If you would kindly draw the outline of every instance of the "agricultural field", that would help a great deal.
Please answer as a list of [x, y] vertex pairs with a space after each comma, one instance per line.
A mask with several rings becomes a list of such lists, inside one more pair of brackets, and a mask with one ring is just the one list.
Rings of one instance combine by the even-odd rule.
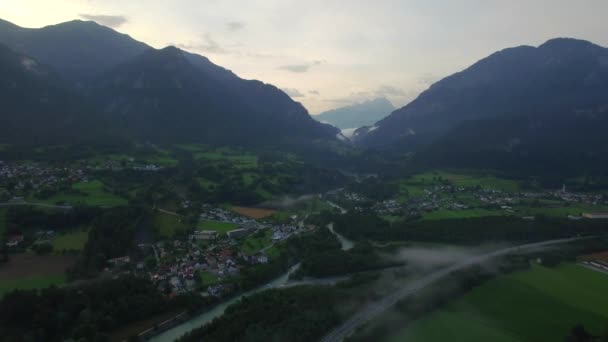
[[446, 181], [455, 186], [464, 187], [468, 187], [479, 186], [483, 188], [499, 190], [507, 192], [516, 192], [520, 190], [520, 186], [517, 181], [499, 178], [491, 175], [456, 173], [444, 171], [433, 171], [414, 175], [407, 179], [403, 180], [399, 183], [399, 188], [401, 192], [406, 193], [410, 196], [421, 196], [426, 188], [436, 185], [441, 184]]
[[169, 151], [157, 148], [152, 152], [137, 152], [132, 155], [126, 154], [110, 154], [102, 155], [87, 159], [87, 162], [96, 165], [102, 165], [108, 161], [113, 161], [123, 163], [127, 166], [134, 165], [132, 164], [145, 165], [152, 164], [163, 167], [175, 167], [179, 161], [172, 157]]
[[74, 191], [60, 194], [53, 196], [50, 198], [43, 201], [43, 202], [51, 204], [63, 203], [76, 204], [81, 204], [93, 206], [111, 207], [116, 206], [125, 205], [127, 204], [127, 200], [110, 193], [104, 188], [104, 184], [100, 181], [96, 180], [95, 181], [75, 183], [72, 187]]
[[444, 308], [430, 314], [414, 322], [387, 340], [389, 342], [406, 341], [505, 341], [563, 341], [573, 327], [578, 324], [583, 324], [589, 332], [599, 334], [604, 332], [608, 318], [608, 276], [575, 264], [565, 264], [555, 268], [547, 268], [535, 265], [529, 270], [499, 277], [475, 289], [461, 298], [450, 303]]
[[258, 159], [256, 155], [246, 152], [236, 150], [225, 147], [223, 148], [211, 148], [203, 145], [195, 144], [179, 144], [174, 146], [181, 150], [192, 153], [194, 160], [203, 160], [213, 162], [227, 161], [231, 163], [236, 167], [240, 169], [257, 169], [258, 165]]
[[423, 220], [437, 220], [452, 219], [469, 218], [473, 218], [491, 216], [496, 216], [509, 215], [509, 213], [503, 210], [491, 210], [480, 208], [473, 208], [475, 209], [457, 210], [449, 210], [445, 209], [429, 212], [423, 214]]
[[12, 255], [8, 263], [0, 266], [0, 296], [14, 289], [29, 289], [42, 288], [54, 285], [60, 285], [66, 282], [65, 270], [75, 262], [76, 257], [72, 256], [49, 255], [45, 256], [38, 256], [27, 253]]
[[221, 234], [225, 233], [238, 228], [238, 224], [227, 222], [213, 221], [207, 220], [199, 221], [196, 227], [199, 230], [209, 230], [216, 231]]
[[541, 215], [557, 217], [565, 217], [569, 215], [578, 216], [586, 212], [597, 212], [608, 211], [608, 208], [603, 206], [580, 205], [562, 206], [553, 206], [549, 205], [544, 207], [532, 207], [526, 206], [516, 207], [518, 213], [527, 216], [534, 216]]
[[231, 210], [243, 216], [244, 216], [256, 219], [261, 219], [266, 218], [272, 216], [275, 212], [275, 210], [268, 209], [254, 208], [246, 207], [232, 206]]
[[59, 286], [66, 283], [66, 276], [62, 274], [56, 274], [58, 275], [38, 276], [34, 276], [22, 278], [14, 279], [0, 279], [0, 298], [5, 294], [13, 290], [18, 289], [26, 290], [35, 289], [40, 289], [49, 287], [54, 285]]
[[88, 240], [88, 231], [77, 231], [58, 235], [52, 241], [53, 251], [57, 253], [64, 251], [82, 251], [85, 245]]
[[606, 262], [608, 262], [608, 251], [604, 252], [601, 252], [587, 255], [581, 256], [577, 259], [580, 261], [591, 261], [596, 260]]

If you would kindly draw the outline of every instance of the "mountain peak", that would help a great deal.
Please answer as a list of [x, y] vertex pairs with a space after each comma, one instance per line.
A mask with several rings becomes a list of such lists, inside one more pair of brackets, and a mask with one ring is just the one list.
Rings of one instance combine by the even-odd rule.
[[538, 47], [540, 49], [558, 50], [560, 51], [566, 49], [577, 49], [602, 48], [601, 46], [597, 45], [585, 40], [576, 39], [574, 38], [560, 37], [558, 38], [550, 39]]

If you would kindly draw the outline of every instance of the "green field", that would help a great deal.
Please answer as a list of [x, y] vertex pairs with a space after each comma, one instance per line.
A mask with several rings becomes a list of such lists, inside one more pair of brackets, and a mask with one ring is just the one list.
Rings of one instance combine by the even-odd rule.
[[88, 240], [88, 231], [80, 231], [78, 232], [73, 232], [59, 235], [52, 240], [53, 249], [55, 252], [68, 251], [82, 251], [85, 245]]
[[520, 186], [518, 182], [511, 180], [499, 178], [492, 175], [480, 174], [475, 174], [457, 173], [438, 170], [414, 175], [400, 182], [398, 186], [401, 192], [409, 194], [411, 196], [420, 196], [424, 193], [424, 189], [431, 187], [431, 186], [441, 184], [446, 181], [455, 186], [464, 187], [470, 187], [479, 186], [483, 188], [505, 191], [506, 192], [516, 192], [520, 190]]
[[473, 218], [491, 216], [495, 216], [510, 215], [512, 214], [502, 210], [491, 210], [479, 208], [473, 208], [475, 209], [457, 210], [453, 210], [443, 209], [426, 213], [423, 214], [423, 219], [428, 220], [456, 219], [461, 218]]
[[577, 216], [582, 213], [589, 212], [599, 212], [608, 211], [608, 207], [596, 206], [573, 205], [571, 206], [565, 206], [561, 207], [557, 206], [553, 207], [548, 206], [546, 207], [517, 207], [518, 213], [526, 216], [547, 215], [545, 216], [564, 217], [571, 215]]
[[475, 289], [461, 298], [450, 303], [444, 308], [434, 312], [413, 323], [387, 340], [391, 342], [404, 341], [530, 341], [563, 341], [572, 327], [580, 323], [593, 333], [603, 333], [608, 321], [608, 275], [573, 264], [566, 264], [555, 268], [547, 268], [535, 265], [529, 270], [497, 278]]
[[178, 232], [183, 231], [187, 231], [188, 227], [185, 223], [181, 222], [179, 217], [173, 215], [160, 212], [156, 212], [153, 217], [153, 225], [155, 229], [161, 236], [166, 237], [172, 237]]
[[196, 177], [198, 178], [195, 178], [199, 185], [207, 190], [209, 190], [218, 185], [217, 184], [217, 183], [207, 179], [200, 177]]
[[0, 280], [0, 298], [6, 293], [11, 291], [15, 289], [39, 289], [48, 287], [54, 285], [60, 286], [66, 282], [66, 276], [62, 274], [60, 275], [40, 276], [36, 276], [24, 278], [14, 279], [6, 279]]
[[[259, 233], [257, 233], [249, 236], [244, 239], [241, 245], [241, 249], [242, 251], [250, 254], [255, 253], [264, 248], [268, 246], [272, 243], [271, 237], [273, 232], [269, 229], [267, 229]], [[260, 236], [257, 235], [260, 234]]]
[[219, 233], [225, 233], [232, 230], [236, 229], [238, 226], [238, 224], [226, 222], [225, 222], [202, 220], [203, 221], [199, 221], [196, 227], [199, 230], [211, 230], [216, 231]]
[[51, 204], [63, 203], [76, 204], [81, 204], [93, 206], [97, 206], [110, 207], [124, 205], [128, 203], [126, 199], [117, 196], [108, 192], [104, 188], [104, 184], [100, 181], [97, 180], [85, 183], [83, 182], [74, 184], [72, 187], [75, 191], [72, 193], [65, 193], [57, 195], [43, 201], [43, 202]]
[[212, 273], [208, 271], [200, 271], [199, 274], [200, 281], [201, 281], [203, 285], [212, 285], [218, 282], [219, 281], [219, 277], [213, 273]]

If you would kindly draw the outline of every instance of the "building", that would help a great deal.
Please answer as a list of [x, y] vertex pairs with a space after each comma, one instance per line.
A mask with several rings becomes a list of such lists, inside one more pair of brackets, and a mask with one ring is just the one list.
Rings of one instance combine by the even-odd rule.
[[217, 231], [206, 230], [202, 230], [200, 231], [195, 231], [192, 237], [197, 240], [211, 240], [216, 239], [218, 235]]
[[608, 212], [596, 212], [594, 213], [584, 213], [581, 215], [585, 218], [590, 219], [608, 219]]
[[237, 229], [227, 232], [228, 237], [232, 239], [236, 239], [244, 237], [248, 235], [250, 231], [249, 229], [245, 229], [241, 228], [242, 229]]

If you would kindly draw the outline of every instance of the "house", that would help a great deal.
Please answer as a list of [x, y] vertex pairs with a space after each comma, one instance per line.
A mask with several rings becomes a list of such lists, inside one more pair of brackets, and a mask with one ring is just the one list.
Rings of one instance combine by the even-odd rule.
[[261, 264], [264, 264], [268, 263], [268, 257], [264, 254], [259, 254], [257, 257], [257, 262]]
[[211, 240], [216, 239], [218, 235], [217, 231], [206, 230], [203, 230], [199, 231], [195, 231], [193, 235], [193, 239], [198, 240]]
[[241, 228], [239, 229], [237, 229], [227, 232], [228, 237], [232, 239], [236, 239], [244, 237], [248, 235], [250, 230]]
[[596, 212], [594, 213], [584, 213], [581, 215], [585, 218], [590, 219], [608, 219], [608, 212]]
[[16, 235], [13, 235], [8, 237], [6, 245], [8, 247], [15, 247], [17, 246], [24, 241], [24, 236], [20, 234]]
[[128, 256], [122, 256], [124, 257], [119, 257], [111, 259], [110, 258], [107, 262], [115, 266], [122, 265], [124, 265], [130, 263], [130, 257]]

